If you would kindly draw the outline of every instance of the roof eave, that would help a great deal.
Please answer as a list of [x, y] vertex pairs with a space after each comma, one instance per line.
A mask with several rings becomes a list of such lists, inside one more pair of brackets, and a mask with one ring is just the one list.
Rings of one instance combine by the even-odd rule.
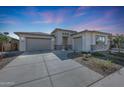
[[47, 34], [49, 35], [45, 34], [41, 34], [29, 33], [18, 32], [14, 32], [15, 34], [19, 36], [20, 35], [32, 35], [45, 36], [51, 36], [52, 38], [52, 35]]

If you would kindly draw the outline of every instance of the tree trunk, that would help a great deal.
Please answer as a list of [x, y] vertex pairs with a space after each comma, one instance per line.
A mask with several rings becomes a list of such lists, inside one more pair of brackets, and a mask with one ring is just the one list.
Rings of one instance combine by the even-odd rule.
[[3, 47], [3, 43], [1, 43], [2, 45], [1, 53], [0, 57], [0, 61], [2, 61], [3, 57], [2, 51], [3, 52], [4, 51]]
[[119, 54], [120, 52], [120, 46], [119, 48]]
[[109, 47], [109, 54], [111, 54], [111, 44]]
[[121, 47], [120, 46], [120, 42], [118, 45], [118, 50], [119, 48], [118, 52], [120, 53]]

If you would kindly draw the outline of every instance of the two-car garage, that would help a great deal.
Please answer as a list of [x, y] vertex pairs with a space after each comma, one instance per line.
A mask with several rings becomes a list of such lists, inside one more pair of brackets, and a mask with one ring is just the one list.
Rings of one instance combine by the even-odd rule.
[[45, 38], [27, 38], [26, 41], [26, 50], [28, 51], [32, 51], [45, 50], [51, 50], [51, 39]]
[[52, 50], [54, 48], [52, 40], [53, 38], [54, 37], [50, 35], [45, 33], [37, 32], [17, 32], [14, 34], [16, 34], [20, 37], [19, 48], [20, 51], [32, 51], [47, 50]]

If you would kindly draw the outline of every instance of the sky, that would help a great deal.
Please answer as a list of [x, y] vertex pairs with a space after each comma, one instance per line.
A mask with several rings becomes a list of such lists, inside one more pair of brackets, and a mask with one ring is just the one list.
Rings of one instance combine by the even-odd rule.
[[10, 36], [17, 38], [17, 36], [12, 33], [15, 32], [42, 32], [49, 33], [53, 31], [56, 28], [68, 29], [73, 30], [79, 31], [88, 30], [94, 30], [116, 34], [116, 33], [123, 34], [124, 32], [124, 7], [110, 6], [67, 6], [35, 6], [12, 6], [6, 7], [8, 6], [1, 6], [0, 9], [0, 32], [9, 32], [10, 34]]

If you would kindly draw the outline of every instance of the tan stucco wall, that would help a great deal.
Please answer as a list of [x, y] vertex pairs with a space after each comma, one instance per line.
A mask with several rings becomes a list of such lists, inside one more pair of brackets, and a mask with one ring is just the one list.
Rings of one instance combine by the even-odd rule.
[[106, 34], [101, 33], [97, 33], [93, 32], [95, 33], [87, 32], [82, 32], [84, 33], [80, 33], [72, 36], [73, 38], [72, 40], [73, 44], [72, 42], [73, 47], [71, 48], [74, 48], [74, 38], [76, 37], [82, 37], [82, 51], [86, 51], [87, 52], [91, 51], [91, 45], [95, 45], [96, 43], [96, 35], [106, 36], [104, 37], [106, 37], [106, 41], [105, 44], [108, 45], [109, 48], [109, 42], [108, 35]]
[[62, 45], [63, 42], [62, 37], [67, 35], [64, 35], [62, 34], [65, 32], [70, 34], [68, 35], [67, 34], [68, 37], [68, 45], [72, 45], [72, 39], [71, 34], [70, 36], [71, 32], [66, 31], [56, 31], [55, 33], [54, 31], [55, 38], [56, 36], [55, 45]]

